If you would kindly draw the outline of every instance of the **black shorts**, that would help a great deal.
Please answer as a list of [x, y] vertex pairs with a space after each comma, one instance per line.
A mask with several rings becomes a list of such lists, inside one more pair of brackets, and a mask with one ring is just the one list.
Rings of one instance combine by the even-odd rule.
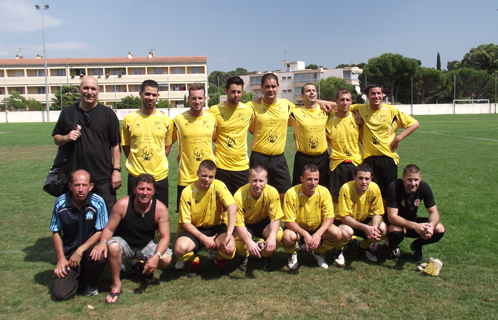
[[[156, 181], [156, 187], [154, 197], [155, 198], [160, 201], [167, 207], [169, 206], [169, 186], [168, 179], [167, 176], [164, 180]], [[129, 174], [128, 175], [128, 195], [133, 195], [133, 186], [135, 185], [137, 178]]]
[[247, 232], [248, 231], [251, 235], [251, 237], [254, 236], [261, 238], [264, 238], [263, 234], [263, 230], [271, 223], [270, 217], [268, 217], [264, 219], [257, 223], [249, 225], [246, 225]]
[[302, 174], [303, 167], [307, 164], [314, 164], [318, 167], [320, 174], [319, 180], [319, 184], [329, 189], [329, 155], [327, 151], [319, 155], [310, 155], [297, 151], [295, 155], [294, 161], [293, 174], [292, 184], [293, 186], [297, 185], [301, 183], [300, 178]]
[[338, 197], [340, 189], [344, 184], [350, 181], [354, 180], [354, 174], [356, 167], [353, 163], [349, 162], [341, 162], [330, 174], [330, 191], [332, 196]]
[[[358, 229], [352, 228], [354, 232], [353, 234], [360, 238], [367, 239], [367, 237], [364, 231]], [[372, 218], [368, 218], [361, 222], [363, 224], [367, 224], [367, 225], [371, 222]]]
[[287, 164], [286, 159], [284, 154], [273, 156], [267, 155], [257, 152], [252, 152], [250, 159], [250, 166], [251, 168], [257, 165], [260, 165], [266, 168], [268, 172], [268, 182], [271, 186], [275, 187], [280, 194], [282, 194], [292, 187], [290, 177], [289, 170]]
[[241, 187], [248, 183], [249, 179], [249, 170], [239, 171], [231, 171], [217, 168], [215, 178], [223, 182], [233, 196], [237, 190]]
[[397, 175], [398, 167], [392, 158], [385, 156], [372, 156], [367, 158], [362, 162], [371, 166], [373, 170], [373, 181], [378, 184], [383, 198], [387, 198], [388, 194], [388, 188], [391, 183], [397, 179]]
[[[406, 230], [405, 237], [412, 238], [419, 238], [420, 236], [415, 230], [406, 228], [404, 229]], [[421, 223], [427, 223], [429, 219], [427, 218], [416, 217], [416, 219], [412, 222]]]
[[[294, 231], [298, 238], [298, 245], [303, 245], [305, 244], [304, 239], [304, 238], [300, 236], [297, 232]], [[312, 232], [311, 232], [307, 230], [306, 231], [311, 235], [309, 236], [313, 236], [313, 235], [318, 229], [316, 230]], [[323, 240], [320, 240], [320, 242], [319, 246], [321, 246], [323, 244]], [[284, 231], [288, 229], [289, 228], [284, 227]], [[291, 230], [290, 228], [289, 230]]]
[[[222, 233], [226, 233], [227, 228], [225, 224], [221, 224], [223, 225], [218, 225], [213, 227], [207, 228], [197, 228], [199, 232], [208, 237], [215, 236], [213, 235], [218, 234], [216, 238], [222, 234]], [[194, 242], [195, 246], [194, 253], [196, 253], [200, 250], [205, 247], [202, 241], [199, 240], [190, 233], [188, 232], [183, 232], [178, 238], [182, 237], [186, 237], [190, 239]]]

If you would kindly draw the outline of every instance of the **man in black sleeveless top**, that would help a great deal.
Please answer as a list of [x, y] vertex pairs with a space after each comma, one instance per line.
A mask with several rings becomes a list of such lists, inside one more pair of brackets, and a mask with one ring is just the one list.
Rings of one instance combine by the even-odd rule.
[[[155, 187], [155, 180], [151, 174], [140, 174], [133, 189], [134, 194], [120, 199], [113, 208], [109, 221], [101, 236], [99, 243], [91, 253], [97, 256], [103, 251], [105, 257], [109, 256], [109, 265], [113, 282], [112, 288], [105, 301], [107, 303], [115, 303], [122, 292], [121, 288], [120, 271], [123, 258], [128, 259], [137, 257], [146, 260], [143, 270], [144, 279], [149, 283], [155, 280], [153, 273], [157, 267], [164, 268], [170, 264], [172, 251], [168, 249], [170, 238], [169, 217], [167, 208], [163, 203], [153, 198]], [[160, 238], [159, 242], [155, 236], [156, 230], [159, 230]]]

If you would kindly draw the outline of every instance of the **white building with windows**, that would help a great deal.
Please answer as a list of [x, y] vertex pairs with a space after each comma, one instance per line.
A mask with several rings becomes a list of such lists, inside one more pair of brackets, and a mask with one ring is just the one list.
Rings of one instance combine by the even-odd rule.
[[[207, 56], [161, 57], [157, 57], [150, 51], [148, 57], [134, 57], [130, 52], [127, 57], [119, 58], [61, 58], [47, 59], [49, 101], [60, 88], [67, 85], [77, 86], [84, 75], [91, 75], [97, 78], [100, 88], [99, 100], [102, 104], [112, 107], [125, 96], [138, 96], [138, 92], [143, 81], [149, 79], [157, 81], [160, 85], [160, 98], [166, 98], [175, 106], [183, 106], [184, 96], [188, 96], [188, 87], [194, 83], [200, 83], [207, 87]], [[0, 94], [6, 97], [14, 91], [18, 91], [26, 98], [33, 98], [45, 106], [46, 101], [45, 90], [45, 75], [43, 58], [39, 56], [33, 59], [25, 59], [17, 54], [15, 59], [0, 59]]]
[[[305, 61], [284, 62], [284, 71], [278, 71], [272, 72], [278, 77], [280, 86], [277, 95], [278, 97], [287, 99], [297, 104], [302, 103], [301, 93], [301, 89], [304, 84], [317, 82], [321, 79], [325, 79], [329, 77], [335, 77], [344, 79], [347, 83], [355, 86], [358, 93], [360, 92], [358, 76], [363, 70], [357, 67], [349, 67], [334, 69], [328, 69], [320, 68], [315, 70], [309, 69], [305, 69]], [[258, 72], [257, 74], [245, 75], [240, 77], [244, 80], [244, 91], [248, 92], [253, 91], [256, 95], [263, 96], [261, 89], [261, 78], [267, 72]]]

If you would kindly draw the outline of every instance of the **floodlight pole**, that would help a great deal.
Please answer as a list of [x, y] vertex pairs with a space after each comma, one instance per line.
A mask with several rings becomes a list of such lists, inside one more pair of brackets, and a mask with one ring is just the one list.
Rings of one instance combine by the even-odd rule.
[[44, 18], [43, 11], [44, 11], [49, 9], [49, 5], [45, 5], [42, 9], [39, 5], [35, 5], [35, 8], [40, 11], [41, 11], [42, 17], [42, 25], [43, 45], [43, 49], [44, 65], [45, 85], [46, 105], [46, 110], [47, 114], [46, 121], [49, 122], [50, 120], [49, 111], [50, 109], [48, 95], [48, 86], [47, 71], [46, 54], [45, 45], [44, 24]]

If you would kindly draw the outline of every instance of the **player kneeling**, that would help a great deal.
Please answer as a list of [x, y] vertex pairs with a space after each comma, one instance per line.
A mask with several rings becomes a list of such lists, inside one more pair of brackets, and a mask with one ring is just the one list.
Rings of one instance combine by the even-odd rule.
[[283, 211], [284, 215], [283, 219], [286, 229], [283, 235], [283, 246], [288, 255], [288, 267], [291, 269], [297, 269], [298, 265], [296, 249], [298, 245], [304, 243], [307, 251], [312, 253], [320, 267], [327, 269], [328, 267], [324, 255], [325, 252], [334, 248], [342, 236], [340, 229], [333, 224], [334, 220], [334, 210], [330, 193], [325, 187], [318, 185], [320, 175], [317, 166], [313, 164], [308, 164], [304, 166], [301, 178], [302, 184], [297, 185], [289, 189], [285, 195]]
[[379, 242], [385, 238], [386, 226], [382, 218], [384, 210], [381, 193], [377, 184], [371, 181], [373, 177], [372, 168], [366, 164], [362, 164], [355, 169], [354, 180], [346, 183], [341, 188], [339, 194], [339, 206], [336, 218], [340, 218], [341, 223], [339, 227], [342, 232], [342, 239], [336, 247], [336, 263], [341, 266], [345, 264], [343, 249], [344, 245], [348, 243], [353, 235], [363, 238], [363, 241], [360, 243], [359, 250], [364, 253], [369, 261], [375, 262], [379, 261], [370, 248], [370, 244]]
[[[239, 269], [245, 272], [247, 269], [248, 260], [250, 255], [258, 258], [262, 256], [263, 266], [263, 270], [269, 272], [273, 271], [271, 256], [275, 250], [280, 247], [282, 238], [283, 231], [280, 225], [280, 220], [283, 216], [280, 201], [279, 193], [275, 188], [267, 184], [267, 170], [261, 166], [256, 166], [250, 169], [249, 183], [241, 187], [235, 194], [234, 199], [237, 206], [237, 220], [235, 225], [236, 235], [236, 253], [242, 257]], [[257, 243], [253, 241], [253, 237], [261, 238]]]

